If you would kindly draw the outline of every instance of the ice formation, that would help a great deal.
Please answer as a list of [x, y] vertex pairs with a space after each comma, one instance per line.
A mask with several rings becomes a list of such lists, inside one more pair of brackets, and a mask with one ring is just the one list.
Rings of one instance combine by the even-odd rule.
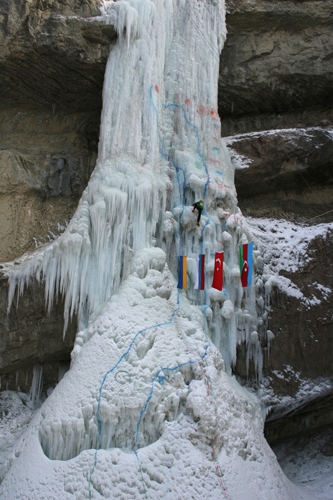
[[[98, 162], [73, 218], [64, 233], [58, 239], [26, 256], [8, 270], [10, 287], [9, 308], [16, 290], [21, 294], [32, 277], [45, 281], [46, 298], [49, 310], [59, 292], [65, 297], [65, 332], [70, 317], [77, 313], [81, 329], [85, 327], [91, 314], [115, 292], [122, 281], [135, 269], [134, 256], [140, 249], [156, 244], [165, 250], [170, 270], [177, 275], [177, 255], [186, 255], [188, 259], [189, 282], [187, 297], [194, 303], [205, 306], [206, 315], [211, 319], [209, 326], [211, 336], [223, 355], [228, 369], [236, 361], [236, 343], [245, 341], [248, 346], [248, 356], [255, 352], [254, 361], [260, 375], [261, 348], [252, 349], [251, 332], [258, 328], [258, 320], [253, 288], [243, 293], [239, 280], [238, 245], [247, 242], [252, 236], [237, 206], [232, 167], [225, 143], [220, 138], [220, 122], [217, 110], [217, 89], [220, 53], [226, 36], [223, 2], [195, 0], [195, 3], [165, 1], [162, 8], [158, 2], [104, 2], [103, 7], [104, 18], [115, 26], [119, 34], [119, 42], [112, 50], [106, 69]], [[222, 294], [209, 289], [213, 270], [214, 253], [221, 250], [225, 253], [224, 264], [225, 286]], [[206, 255], [206, 293], [193, 292], [196, 255], [200, 253]], [[204, 198], [205, 206], [200, 228], [196, 228], [190, 205], [198, 198]], [[221, 313], [224, 300], [231, 300], [235, 307], [235, 314], [227, 318]]]
[[[33, 275], [45, 282], [46, 299], [50, 308], [58, 292], [65, 296], [65, 320], [77, 313], [79, 328], [72, 356], [71, 368], [35, 415], [25, 436], [7, 454], [2, 466], [1, 499], [6, 500], [53, 498], [68, 499], [130, 498], [173, 499], [291, 499], [293, 494], [263, 436], [259, 404], [227, 374], [235, 361], [237, 342], [244, 341], [260, 370], [261, 354], [254, 290], [243, 291], [239, 281], [238, 246], [253, 237], [237, 206], [232, 167], [224, 142], [220, 139], [220, 123], [217, 111], [217, 89], [220, 53], [226, 36], [224, 2], [220, 0], [129, 0], [103, 2], [102, 17], [116, 27], [120, 37], [110, 53], [105, 76], [98, 162], [73, 218], [64, 233], [55, 241], [7, 267], [10, 284], [10, 304], [17, 288], [19, 295]], [[225, 285], [222, 292], [210, 288], [215, 251], [225, 252]], [[200, 253], [206, 255], [206, 291], [193, 291], [195, 258]], [[188, 290], [180, 291], [176, 289], [177, 258], [180, 254], [188, 256]], [[204, 199], [205, 207], [199, 229], [190, 207], [198, 198]]]

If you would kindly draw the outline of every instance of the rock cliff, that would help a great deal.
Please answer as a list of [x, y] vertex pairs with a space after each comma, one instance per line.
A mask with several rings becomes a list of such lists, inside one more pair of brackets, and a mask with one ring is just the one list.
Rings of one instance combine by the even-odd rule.
[[[0, 261], [12, 260], [56, 235], [71, 217], [96, 161], [104, 71], [110, 45], [116, 38], [115, 30], [98, 20], [100, 0], [3, 0], [0, 5], [0, 149]], [[236, 169], [236, 184], [240, 207], [247, 216], [281, 218], [307, 224], [330, 221], [333, 211], [332, 166], [333, 140], [333, 4], [319, 0], [229, 0], [227, 19], [228, 36], [221, 58], [219, 88], [219, 111], [222, 121], [222, 133], [227, 139]], [[294, 419], [296, 406], [304, 409], [304, 400], [296, 400], [301, 382], [285, 374], [289, 365], [300, 379], [325, 379], [326, 396], [333, 369], [329, 349], [332, 342], [332, 296], [309, 308], [277, 289], [273, 293], [268, 327], [276, 334], [264, 362], [264, 374], [267, 386], [275, 395], [291, 397], [290, 413]], [[6, 317], [6, 284], [3, 280], [1, 287], [1, 320], [0, 369], [2, 387], [28, 389], [35, 364], [45, 364], [45, 386], [56, 382], [59, 367], [68, 362], [75, 328], [71, 330], [63, 344], [61, 304], [47, 319], [44, 309], [43, 289], [34, 286], [19, 307]], [[310, 267], [300, 269], [289, 276], [307, 296], [315, 293], [315, 283], [332, 289], [332, 233], [327, 233], [326, 237], [314, 239], [307, 251], [312, 257]], [[243, 381], [247, 378], [241, 347], [236, 372]], [[328, 396], [325, 422], [333, 420]], [[276, 416], [281, 416], [281, 405], [276, 404]]]
[[116, 36], [112, 28], [93, 19], [99, 12], [97, 1], [6, 1], [0, 5], [0, 69], [2, 77], [0, 84], [0, 119], [1, 141], [0, 160], [2, 175], [0, 185], [0, 209], [1, 231], [0, 260], [10, 260], [33, 248], [39, 242], [44, 242], [58, 232], [58, 225], [64, 225], [70, 218], [95, 164], [98, 140], [104, 70], [110, 44]]
[[[228, 37], [221, 57], [219, 93], [223, 132], [227, 139], [236, 169], [235, 176], [239, 205], [245, 215], [256, 217], [269, 217], [303, 223], [305, 228], [313, 224], [332, 221], [333, 209], [332, 169], [333, 165], [333, 29], [333, 4], [322, 1], [236, 1], [228, 1], [229, 11], [227, 17]], [[312, 239], [305, 251], [309, 263], [293, 271], [280, 270], [280, 274], [290, 280], [308, 300], [301, 300], [275, 288], [271, 300], [268, 327], [276, 335], [264, 355], [264, 381], [268, 394], [273, 389], [274, 396], [268, 398], [273, 407], [267, 419], [267, 437], [273, 441], [331, 423], [333, 414], [332, 395], [333, 364], [331, 355], [332, 335], [332, 233], [327, 233]], [[237, 371], [242, 378], [246, 377], [245, 360], [240, 351]], [[317, 293], [322, 285], [328, 293], [324, 297]]]

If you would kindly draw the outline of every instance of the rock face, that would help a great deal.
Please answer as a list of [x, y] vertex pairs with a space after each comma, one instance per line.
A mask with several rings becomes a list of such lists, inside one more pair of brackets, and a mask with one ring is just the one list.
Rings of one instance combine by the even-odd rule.
[[[93, 17], [99, 14], [98, 0], [3, 0], [0, 6], [0, 167], [0, 261], [12, 260], [58, 234], [72, 215], [96, 162], [104, 71], [110, 44], [116, 35], [111, 26], [105, 26]], [[1, 280], [1, 314], [0, 373], [2, 389], [17, 389], [29, 393], [35, 366], [42, 366], [44, 389], [55, 385], [69, 361], [76, 328], [75, 320], [62, 340], [63, 308], [60, 302], [48, 317], [45, 311], [43, 289], [35, 283], [20, 300], [18, 310], [14, 307], [7, 317], [7, 284]]]
[[69, 354], [72, 348], [76, 331], [76, 321], [71, 322], [64, 338], [61, 333], [64, 323], [62, 318], [63, 308], [61, 301], [55, 305], [49, 315], [45, 311], [44, 287], [35, 282], [30, 285], [29, 292], [24, 294], [20, 299], [18, 308], [14, 304], [7, 315], [7, 303], [8, 289], [6, 280], [0, 280], [0, 323], [1, 327], [0, 348], [0, 385], [2, 390], [18, 390], [29, 393], [31, 387], [35, 368], [40, 366], [42, 373], [44, 391], [54, 386], [67, 368], [69, 364]]
[[[272, 342], [269, 359], [267, 361], [267, 365], [274, 377], [274, 371], [281, 369], [281, 366], [297, 366], [297, 370], [305, 378], [331, 377], [333, 373], [333, 359], [331, 355], [333, 304], [333, 295], [331, 291], [333, 287], [333, 230], [328, 230], [325, 237], [316, 237], [309, 245], [307, 253], [311, 258], [302, 269], [302, 272], [293, 273], [280, 271], [282, 275], [292, 280], [302, 292], [305, 299], [302, 303], [295, 297], [275, 293], [273, 300], [274, 304], [271, 315], [270, 324], [271, 330], [275, 331], [278, 342]], [[290, 385], [297, 387], [297, 381], [286, 380], [283, 391], [291, 393]], [[282, 382], [275, 376], [275, 382], [282, 390]]]
[[249, 168], [236, 171], [236, 183], [240, 206], [245, 214], [285, 217], [303, 221], [333, 209], [331, 192], [333, 104], [332, 90], [333, 86], [333, 5], [328, 1], [255, 1], [229, 1], [229, 13], [227, 17], [228, 35], [225, 48], [222, 52], [219, 89], [221, 95], [219, 110], [222, 117], [223, 135], [227, 136], [239, 134], [231, 146], [235, 153], [248, 159]]
[[[12, 260], [57, 234], [71, 217], [96, 161], [104, 70], [110, 46], [117, 34], [98, 19], [100, 0], [2, 0], [0, 7], [0, 152], [0, 261]], [[219, 89], [219, 111], [222, 121], [222, 134], [227, 137], [236, 168], [236, 184], [240, 207], [246, 215], [272, 217], [312, 223], [330, 221], [333, 208], [332, 172], [333, 134], [333, 6], [331, 2], [316, 0], [229, 0], [227, 19], [228, 36], [221, 58]], [[319, 304], [306, 308], [299, 301], [276, 290], [273, 294], [268, 327], [276, 334], [264, 362], [264, 373], [274, 394], [295, 396], [299, 388], [298, 380], [284, 381], [275, 374], [291, 366], [305, 378], [331, 377], [333, 365], [328, 354], [332, 339], [332, 300], [330, 295]], [[3, 387], [28, 389], [17, 369], [32, 376], [32, 366], [44, 363], [48, 380], [57, 378], [58, 362], [68, 363], [75, 327], [62, 342], [62, 312], [60, 304], [47, 320], [43, 307], [42, 289], [35, 295], [34, 287], [19, 308], [6, 317], [5, 283], [1, 282], [3, 336], [0, 369]], [[331, 262], [332, 233], [311, 243], [308, 252], [314, 257], [308, 267], [290, 276], [306, 296], [316, 295], [314, 282], [331, 289], [332, 274], [326, 263]], [[236, 373], [245, 380], [247, 376], [241, 351]], [[278, 405], [271, 417], [282, 415]], [[238, 168], [240, 157], [247, 168]], [[281, 427], [278, 432], [271, 431], [271, 436], [281, 435]]]
[[38, 106], [54, 113], [60, 109], [66, 111], [89, 111], [98, 116], [101, 105], [101, 91], [103, 82], [105, 62], [109, 51], [110, 42], [116, 37], [112, 28], [96, 21], [91, 17], [99, 14], [99, 0], [84, 0], [80, 1], [70, 0], [59, 1], [55, 0], [20, 0], [13, 1], [5, 0], [1, 3], [0, 60], [2, 77], [1, 82], [1, 95], [6, 97], [1, 101], [1, 108], [29, 106]]
[[327, 112], [332, 110], [333, 61], [332, 57], [333, 35], [333, 4], [322, 0], [274, 0], [269, 2], [261, 0], [229, 0], [227, 20], [228, 36], [221, 60], [219, 91], [220, 97], [219, 111], [224, 121], [224, 135], [267, 129], [319, 125], [319, 121], [327, 120]]
[[[266, 431], [268, 439], [272, 442], [277, 441], [282, 437], [311, 432], [326, 425], [332, 425], [333, 419], [333, 364], [332, 351], [333, 331], [332, 327], [333, 319], [333, 256], [332, 252], [333, 234], [332, 230], [328, 230], [325, 237], [317, 237], [310, 243], [308, 250], [309, 262], [297, 273], [282, 273], [285, 277], [291, 279], [300, 289], [306, 300], [301, 302], [295, 298], [275, 291], [272, 303], [272, 312], [270, 320], [270, 328], [276, 333], [276, 337], [272, 343], [269, 357], [266, 361], [265, 371], [276, 394], [292, 396], [295, 400], [286, 405], [281, 403], [273, 406], [267, 420]], [[307, 390], [303, 390], [305, 381]]]
[[0, 113], [1, 142], [0, 161], [2, 173], [0, 183], [0, 210], [1, 232], [0, 257], [2, 261], [11, 260], [34, 248], [38, 243], [42, 243], [56, 235], [71, 217], [76, 207], [77, 202], [88, 180], [96, 158], [96, 151], [88, 146], [90, 123], [86, 123], [86, 116], [82, 113], [67, 114], [37, 109], [21, 111], [17, 108], [5, 110]]
[[[239, 205], [245, 215], [286, 219], [309, 224], [332, 221], [333, 205], [332, 175], [333, 129], [333, 104], [332, 99], [333, 77], [333, 4], [323, 1], [262, 1], [230, 0], [227, 18], [228, 36], [221, 58], [219, 90], [220, 99], [219, 112], [222, 117], [222, 132], [227, 138], [236, 169], [235, 176]], [[267, 420], [267, 436], [272, 442], [299, 432], [305, 432], [333, 422], [332, 389], [333, 366], [330, 353], [332, 342], [331, 253], [332, 235], [330, 231], [325, 236], [313, 239], [306, 251], [310, 262], [293, 273], [279, 272], [291, 280], [308, 299], [307, 303], [275, 289], [272, 294], [268, 328], [276, 334], [264, 359], [264, 377], [267, 391], [278, 396], [280, 403], [274, 403], [274, 395], [268, 402], [274, 406]], [[243, 380], [247, 377], [244, 358], [240, 353], [236, 371]], [[312, 391], [315, 382], [309, 384], [308, 394], [301, 390], [303, 380], [316, 381], [318, 391]], [[324, 297], [318, 290], [321, 286], [328, 292]]]
[[1, 229], [0, 260], [10, 260], [33, 248], [38, 241], [44, 242], [58, 232], [58, 224], [64, 225], [71, 217], [96, 161], [104, 70], [110, 44], [115, 37], [114, 30], [93, 19], [99, 12], [97, 1], [67, 1], [59, 2], [50, 0], [16, 1], [5, 0], [0, 7], [0, 71], [2, 76], [0, 84], [0, 123], [1, 139], [0, 162], [2, 173], [0, 187], [0, 211]]
[[[236, 183], [239, 202], [244, 214], [280, 218], [286, 218], [293, 221], [314, 223], [331, 221], [332, 217], [333, 201], [332, 176], [333, 168], [333, 128], [309, 127], [263, 131], [242, 134], [231, 137], [228, 141], [236, 168]], [[237, 169], [240, 164], [242, 159], [242, 167]]]
[[[268, 403], [271, 407], [266, 420], [266, 435], [270, 442], [275, 442], [282, 438], [311, 432], [315, 429], [332, 424], [333, 412], [333, 361], [331, 353], [332, 340], [333, 296], [332, 291], [333, 287], [332, 250], [333, 237], [332, 224], [326, 231], [310, 239], [305, 254], [299, 248], [300, 263], [297, 269], [281, 269], [279, 273], [288, 283], [292, 283], [294, 294], [288, 292], [287, 287], [283, 289], [273, 286], [270, 301], [268, 327], [274, 334], [274, 339], [267, 343], [267, 337], [263, 335], [261, 339], [264, 353], [263, 368], [263, 382], [260, 387], [259, 394], [263, 391]], [[256, 388], [256, 379], [252, 365], [247, 373], [245, 352], [240, 345], [236, 371], [241, 380], [245, 381], [248, 375], [247, 383]], [[272, 235], [277, 240], [282, 240], [281, 234]]]

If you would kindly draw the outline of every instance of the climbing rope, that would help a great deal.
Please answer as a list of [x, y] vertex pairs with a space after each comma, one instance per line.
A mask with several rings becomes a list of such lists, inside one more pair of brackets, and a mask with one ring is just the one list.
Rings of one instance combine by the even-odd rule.
[[155, 324], [147, 327], [138, 331], [133, 338], [129, 346], [126, 351], [122, 354], [118, 360], [105, 374], [100, 385], [98, 396], [98, 403], [97, 407], [96, 418], [98, 425], [98, 433], [97, 448], [94, 455], [94, 461], [92, 469], [89, 478], [89, 500], [91, 500], [91, 481], [92, 475], [96, 467], [97, 463], [97, 453], [100, 447], [101, 442], [102, 422], [100, 416], [100, 410], [102, 394], [102, 391], [107, 378], [111, 373], [113, 373], [123, 360], [129, 353], [133, 347], [138, 337], [144, 333], [152, 329], [161, 327], [169, 325], [173, 322], [174, 317], [177, 312], [179, 308], [179, 297], [177, 296], [178, 300], [169, 320], [164, 322]]
[[[93, 466], [89, 478], [89, 500], [91, 500], [91, 479], [97, 465], [97, 455], [101, 444], [102, 422], [100, 416], [101, 401], [103, 388], [108, 376], [115, 371], [123, 360], [130, 352], [139, 336], [152, 329], [169, 325], [174, 322], [177, 333], [183, 341], [188, 351], [194, 358], [173, 367], [165, 367], [159, 368], [152, 379], [150, 391], [143, 407], [140, 413], [138, 421], [136, 425], [135, 447], [138, 443], [140, 425], [151, 400], [153, 395], [156, 381], [161, 385], [163, 385], [168, 374], [179, 370], [185, 366], [196, 364], [201, 368], [207, 389], [207, 395], [214, 406], [217, 416], [217, 407], [216, 403], [212, 398], [211, 383], [203, 365], [204, 360], [207, 356], [210, 345], [209, 341], [205, 348], [204, 354], [198, 360], [196, 354], [187, 343], [175, 319], [177, 313], [179, 309], [180, 300], [178, 289], [177, 294], [177, 301], [175, 307], [174, 306], [169, 320], [162, 323], [155, 324], [140, 330], [136, 333], [126, 351], [120, 356], [118, 360], [105, 374], [99, 387], [96, 417], [98, 425], [98, 434], [97, 449], [95, 450]], [[184, 195], [186, 184], [186, 175], [184, 169], [175, 163], [171, 155], [162, 151], [162, 138], [159, 125], [157, 109], [153, 97], [153, 85], [150, 88], [150, 98], [156, 119], [159, 148], [160, 155], [164, 158], [168, 160], [175, 170], [181, 197], [184, 201]], [[206, 173], [207, 179], [205, 183], [203, 198], [205, 197], [210, 181], [209, 171], [200, 149], [200, 136], [198, 127], [189, 121], [184, 107], [178, 104], [171, 103], [162, 106], [166, 109], [175, 108], [182, 111], [184, 119], [188, 126], [194, 130], [197, 138], [196, 152], [201, 161]], [[147, 498], [147, 489], [144, 481], [141, 463], [137, 451], [133, 451], [138, 461], [141, 476], [141, 480], [146, 498]], [[208, 216], [201, 233], [201, 248], [202, 254], [204, 247], [203, 234], [206, 227], [210, 220], [207, 213], [203, 212]], [[216, 468], [223, 491], [226, 492], [219, 465], [217, 464]], [[215, 453], [215, 449], [212, 443], [212, 459], [216, 460]], [[184, 203], [182, 203], [182, 211], [179, 217], [180, 222], [184, 212]], [[182, 238], [181, 231], [179, 231], [180, 246], [182, 249]], [[180, 171], [183, 175], [183, 180], [182, 185], [179, 177]], [[206, 302], [206, 291], [205, 293], [205, 304]]]
[[317, 218], [328, 214], [333, 212], [333, 210], [330, 210], [330, 211], [323, 213], [311, 218], [306, 220], [305, 222], [308, 222]]
[[[189, 121], [184, 107], [178, 104], [171, 103], [163, 106], [165, 108], [176, 108], [182, 111], [186, 123], [195, 130], [197, 138], [197, 143], [196, 152], [204, 166], [207, 177], [204, 189], [204, 197], [205, 197], [210, 181], [209, 172], [205, 161], [200, 150], [200, 137], [198, 127]], [[217, 404], [212, 389], [212, 384], [204, 368], [203, 362], [208, 353], [210, 343], [208, 340], [204, 355], [196, 362], [190, 361], [189, 364], [198, 363], [199, 368], [201, 369], [207, 390], [207, 395], [214, 408], [216, 418], [216, 422], [218, 422]], [[227, 500], [230, 500], [224, 483], [222, 477], [223, 475], [220, 466], [217, 461], [216, 452], [213, 442], [212, 445], [212, 460], [216, 462], [216, 472], [224, 495]], [[157, 378], [161, 377], [160, 372], [167, 369], [161, 369], [153, 378], [151, 390], [140, 416], [137, 427], [137, 432], [142, 418], [152, 397], [154, 389], [154, 384]], [[174, 321], [178, 335], [180, 336], [189, 352], [195, 357], [197, 356], [193, 351], [190, 346], [188, 346], [181, 331], [178, 326], [176, 321]], [[204, 240], [203, 236], [206, 225], [209, 224], [210, 220], [206, 211], [204, 211], [207, 218], [201, 233], [201, 253], [203, 253], [204, 245]], [[160, 138], [157, 109], [153, 100], [152, 92], [153, 86], [150, 87], [150, 97], [155, 113], [158, 130], [158, 134]], [[186, 178], [184, 172], [184, 182], [182, 192], [184, 200], [184, 195]], [[168, 155], [160, 150], [161, 155], [170, 159]], [[204, 295], [204, 303], [207, 304], [206, 289]], [[179, 365], [173, 369], [177, 369], [183, 365]], [[164, 382], [165, 376], [163, 372], [163, 384]], [[216, 434], [213, 435], [213, 441], [216, 437]], [[179, 289], [178, 291], [178, 303], [179, 301]], [[173, 165], [176, 169], [176, 165], [172, 162]], [[162, 142], [159, 138], [159, 144]], [[205, 309], [209, 306], [205, 305]], [[207, 340], [209, 339], [205, 333]]]
[[139, 464], [139, 468], [141, 477], [141, 482], [144, 490], [145, 498], [148, 500], [147, 491], [147, 489], [146, 484], [144, 480], [142, 468], [140, 459], [137, 451], [134, 451], [134, 454]]
[[[159, 152], [162, 157], [168, 160], [169, 163], [174, 167], [177, 177], [178, 185], [180, 188], [180, 194], [184, 201], [184, 196], [186, 184], [186, 177], [185, 170], [175, 163], [171, 155], [163, 151], [162, 146], [162, 137], [160, 131], [158, 116], [158, 112], [153, 97], [153, 90], [158, 91], [158, 87], [151, 85], [149, 92], [150, 94], [150, 99], [155, 115], [159, 147]], [[198, 127], [189, 120], [184, 106], [176, 103], [171, 103], [162, 105], [164, 109], [176, 108], [182, 111], [184, 119], [188, 126], [194, 130], [197, 137], [196, 152], [204, 168], [207, 178], [204, 186], [203, 199], [205, 198], [210, 182], [210, 177], [207, 165], [201, 152], [201, 141]], [[205, 223], [201, 231], [201, 253], [203, 253], [203, 244], [204, 246], [203, 238], [204, 230], [209, 223], [210, 219], [205, 209], [203, 211], [207, 218]], [[182, 254], [183, 243], [181, 231], [179, 229], [179, 238], [180, 242], [179, 247], [179, 254]], [[185, 205], [182, 202], [182, 210], [179, 216], [179, 222], [181, 223]], [[182, 172], [183, 178], [182, 186], [180, 186], [179, 172]]]

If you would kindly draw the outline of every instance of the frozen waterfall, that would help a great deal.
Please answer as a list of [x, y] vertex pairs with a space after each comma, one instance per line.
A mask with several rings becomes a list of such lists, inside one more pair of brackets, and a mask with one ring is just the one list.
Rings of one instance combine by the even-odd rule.
[[[239, 281], [238, 245], [246, 243], [251, 235], [237, 207], [232, 165], [225, 144], [220, 136], [220, 121], [217, 110], [219, 57], [226, 35], [223, 1], [173, 1], [156, 2], [139, 0], [133, 1], [104, 2], [102, 9], [104, 19], [113, 24], [119, 33], [118, 43], [113, 47], [106, 67], [98, 158], [97, 164], [73, 218], [64, 233], [55, 241], [32, 254], [25, 255], [19, 265], [7, 267], [10, 285], [9, 308], [17, 290], [20, 295], [33, 276], [45, 282], [46, 301], [50, 310], [57, 293], [65, 297], [65, 332], [70, 317], [78, 313], [80, 329], [86, 327], [89, 318], [117, 289], [135, 268], [134, 255], [144, 248], [156, 245], [165, 250], [169, 267], [177, 275], [177, 255], [187, 255], [189, 283], [187, 295], [191, 302], [204, 307], [211, 337], [222, 353], [228, 367], [235, 363], [237, 342], [245, 341], [248, 346], [248, 357], [254, 357], [258, 372], [261, 367], [261, 350], [255, 336], [258, 324], [253, 287], [244, 293]], [[215, 252], [224, 250], [224, 266], [225, 284], [223, 293], [209, 289], [213, 270]], [[196, 254], [206, 254], [206, 293], [193, 291]], [[190, 205], [198, 198], [204, 198], [205, 207], [200, 228], [196, 228]]]
[[[238, 342], [244, 341], [260, 373], [261, 353], [257, 330], [263, 319], [258, 317], [254, 287], [245, 291], [241, 288], [237, 246], [252, 240], [251, 233], [237, 206], [232, 167], [226, 147], [220, 136], [220, 122], [217, 110], [219, 55], [226, 37], [224, 0], [124, 0], [103, 2], [101, 21], [113, 24], [119, 33], [118, 41], [111, 49], [105, 76], [98, 162], [74, 216], [64, 233], [55, 241], [6, 268], [10, 283], [9, 307], [17, 291], [20, 295], [33, 276], [44, 282], [49, 309], [58, 293], [65, 296], [65, 325], [73, 314], [78, 314], [79, 327], [72, 356], [71, 368], [35, 415], [26, 433], [4, 460], [0, 492], [2, 500], [36, 500], [41, 498], [78, 499], [222, 499], [232, 500], [293, 499], [292, 491], [263, 436], [263, 423], [259, 403], [230, 376]], [[215, 251], [224, 251], [224, 287], [221, 292], [210, 288]], [[194, 290], [195, 256], [206, 254], [206, 291]], [[188, 289], [180, 292], [176, 286], [177, 258], [181, 254], [188, 258]], [[191, 208], [197, 198], [202, 198], [205, 206], [199, 228]]]

